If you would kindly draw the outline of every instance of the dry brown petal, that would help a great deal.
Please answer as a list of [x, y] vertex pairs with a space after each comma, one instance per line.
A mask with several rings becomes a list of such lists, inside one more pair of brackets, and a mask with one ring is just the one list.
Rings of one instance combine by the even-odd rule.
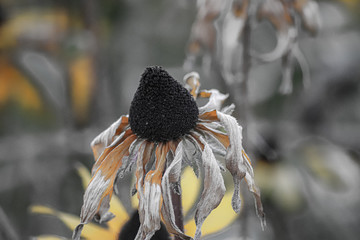
[[104, 149], [112, 144], [115, 139], [115, 137], [121, 134], [128, 125], [128, 117], [126, 116], [121, 116], [120, 119], [115, 122], [108, 128], [97, 136], [91, 143], [91, 147], [93, 151], [95, 160], [97, 160], [99, 156], [103, 153]]

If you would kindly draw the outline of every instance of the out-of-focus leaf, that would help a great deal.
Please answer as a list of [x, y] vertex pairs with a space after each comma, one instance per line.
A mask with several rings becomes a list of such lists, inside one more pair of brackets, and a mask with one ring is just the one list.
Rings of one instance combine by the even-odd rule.
[[[215, 233], [220, 231], [231, 225], [234, 222], [238, 215], [233, 211], [231, 203], [232, 201], [232, 191], [228, 191], [225, 195], [218, 207], [212, 211], [205, 221], [202, 227], [201, 231], [203, 236]], [[185, 233], [191, 236], [195, 235], [196, 229], [196, 225], [194, 219], [185, 224]]]
[[94, 87], [95, 82], [94, 69], [94, 63], [92, 57], [88, 55], [84, 55], [77, 58], [72, 62], [69, 69], [71, 81], [71, 93], [72, 105], [74, 114], [77, 121], [81, 123], [87, 120], [89, 114]]
[[1, 107], [9, 103], [9, 101], [14, 101], [18, 103], [25, 109], [38, 111], [42, 109], [43, 105], [41, 98], [37, 90], [28, 80], [23, 74], [4, 58], [0, 58], [0, 107]]
[[338, 189], [339, 190], [347, 186], [339, 174], [338, 176], [336, 171], [330, 163], [327, 157], [328, 153], [323, 151], [323, 149], [313, 146], [309, 146], [304, 150], [305, 158], [305, 163], [312, 174], [318, 180], [330, 188]]
[[199, 193], [200, 189], [201, 182], [195, 175], [190, 167], [189, 167], [184, 170], [184, 171], [182, 175], [181, 183], [182, 187], [182, 196], [183, 212], [185, 216], [186, 216], [194, 205]]
[[40, 42], [45, 44], [49, 47], [57, 46], [54, 43], [60, 40], [67, 28], [69, 24], [69, 19], [67, 14], [65, 10], [61, 9], [56, 9], [52, 10], [48, 9], [43, 10], [37, 9], [29, 9], [31, 10], [22, 11], [11, 17], [7, 20], [0, 30], [1, 39], [0, 44], [0, 49], [12, 47], [16, 46], [19, 40], [31, 41]]
[[58, 236], [50, 235], [43, 235], [39, 236], [31, 238], [33, 240], [66, 240], [66, 238]]
[[296, 171], [294, 169], [279, 162], [277, 163], [270, 164], [260, 161], [256, 165], [255, 171], [256, 181], [262, 192], [263, 197], [271, 200], [277, 206], [284, 211], [291, 212], [298, 210], [303, 206], [304, 202], [304, 197], [301, 196], [301, 190], [299, 184], [299, 180], [297, 177]]
[[[32, 213], [43, 214], [51, 215], [60, 219], [68, 228], [72, 230], [73, 229], [77, 226], [79, 222], [79, 218], [78, 217], [71, 214], [64, 213], [44, 206], [33, 206], [29, 209]], [[88, 240], [105, 239], [116, 239], [117, 235], [117, 234], [112, 232], [107, 229], [93, 223], [89, 223], [87, 228], [83, 229], [82, 236], [84, 237]]]
[[36, 84], [43, 94], [46, 99], [50, 101], [55, 108], [59, 111], [63, 110], [65, 106], [66, 98], [65, 78], [61, 68], [57, 62], [53, 61], [50, 56], [39, 53], [35, 51], [31, 51], [27, 50], [18, 55], [20, 56], [20, 61], [22, 65], [32, 77], [32, 79]]

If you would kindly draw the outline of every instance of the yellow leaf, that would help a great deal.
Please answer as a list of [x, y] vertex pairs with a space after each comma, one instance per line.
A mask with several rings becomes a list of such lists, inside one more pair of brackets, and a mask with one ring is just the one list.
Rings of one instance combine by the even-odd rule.
[[199, 194], [201, 182], [195, 175], [191, 167], [186, 167], [183, 172], [181, 181], [182, 191], [182, 199], [183, 211], [184, 215], [187, 215], [193, 206], [194, 206], [195, 202], [199, 196]]
[[[234, 222], [238, 215], [233, 211], [231, 203], [232, 199], [232, 191], [228, 191], [225, 195], [218, 207], [212, 211], [205, 221], [202, 227], [202, 234], [203, 236], [215, 233], [220, 231], [227, 227]], [[195, 222], [193, 218], [192, 220], [185, 224], [184, 229], [185, 229], [185, 233], [191, 236], [194, 236], [196, 229]]]
[[15, 47], [19, 38], [29, 37], [30, 39], [39, 36], [39, 40], [45, 41], [51, 45], [53, 41], [54, 42], [59, 40], [60, 36], [62, 36], [67, 29], [69, 24], [69, 20], [68, 15], [65, 10], [61, 9], [29, 9], [11, 16], [0, 29], [1, 40], [0, 43], [0, 49]]
[[39, 94], [35, 87], [31, 85], [27, 78], [10, 63], [5, 59], [0, 59], [0, 106], [7, 104], [11, 100], [18, 102], [24, 109], [38, 111], [42, 109], [43, 105]]
[[91, 56], [84, 55], [79, 57], [72, 62], [70, 67], [71, 89], [71, 95], [73, 110], [76, 118], [80, 123], [86, 120], [89, 114], [91, 103], [91, 99], [93, 94], [93, 90], [95, 81], [94, 74], [94, 65]]
[[[38, 206], [34, 206], [30, 207], [30, 211], [33, 213], [43, 214], [47, 214], [55, 217], [61, 220], [69, 229], [73, 230], [80, 222], [80, 221], [79, 217], [59, 211], [43, 206], [36, 205]], [[93, 223], [89, 223], [84, 228], [81, 236], [85, 237], [88, 240], [107, 239], [111, 240], [112, 239], [117, 239], [118, 232], [120, 229], [119, 230], [115, 232], [110, 229], [103, 228]]]
[[63, 237], [52, 235], [42, 235], [40, 236], [39, 236], [31, 238], [31, 239], [38, 240], [65, 240], [65, 238]]

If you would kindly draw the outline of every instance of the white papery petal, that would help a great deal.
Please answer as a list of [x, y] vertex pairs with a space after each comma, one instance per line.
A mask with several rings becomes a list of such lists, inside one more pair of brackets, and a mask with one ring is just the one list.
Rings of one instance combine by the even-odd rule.
[[161, 221], [160, 212], [161, 189], [160, 185], [152, 183], [145, 181], [144, 186], [144, 191], [143, 198], [140, 198], [139, 205], [139, 213], [142, 212], [143, 216], [140, 228], [136, 237], [135, 240], [150, 239], [161, 226], [160, 221]]
[[208, 103], [205, 106], [199, 107], [199, 115], [204, 114], [202, 113], [208, 112], [214, 110], [220, 110], [221, 107], [223, 103], [228, 97], [230, 95], [220, 93], [219, 91], [215, 89], [210, 89], [212, 90], [207, 90], [203, 92], [211, 93]]
[[260, 196], [260, 191], [256, 186], [254, 180], [254, 175], [252, 167], [250, 163], [242, 146], [242, 128], [238, 124], [235, 118], [231, 116], [224, 114], [220, 112], [216, 112], [219, 119], [224, 126], [228, 134], [230, 142], [227, 153], [225, 159], [227, 168], [233, 176], [234, 184], [234, 192], [232, 202], [232, 206], [235, 212], [240, 212], [241, 208], [240, 189], [240, 185], [241, 179], [245, 177], [249, 190], [252, 192], [255, 199], [256, 209], [259, 218], [260, 218], [262, 226], [266, 225], [265, 219], [265, 215], [263, 212]]
[[224, 107], [221, 111], [222, 112], [225, 114], [232, 115], [232, 114], [235, 109], [235, 105], [234, 104], [230, 104], [230, 105]]
[[204, 188], [199, 201], [197, 207], [195, 214], [196, 232], [194, 238], [194, 240], [200, 239], [201, 235], [201, 228], [206, 218], [211, 212], [214, 209], [219, 205], [225, 193], [225, 186], [223, 178], [214, 155], [208, 144], [202, 139], [201, 140], [204, 145], [204, 149], [202, 153], [202, 157], [204, 172]]
[[200, 123], [206, 127], [210, 129], [214, 129], [220, 131], [224, 130], [223, 126], [218, 122], [210, 122], [206, 120], [200, 120]]
[[238, 124], [235, 118], [231, 116], [227, 115], [217, 112], [217, 116], [224, 126], [229, 136], [230, 144], [228, 148], [225, 160], [227, 169], [229, 170], [233, 177], [234, 183], [234, 192], [232, 202], [232, 206], [235, 212], [239, 213], [241, 209], [240, 189], [240, 185], [241, 179], [245, 177], [246, 173], [246, 169], [244, 165], [244, 161], [242, 155], [242, 128]]
[[240, 41], [242, 33], [244, 26], [246, 14], [241, 17], [235, 16], [232, 10], [228, 10], [223, 22], [221, 42], [222, 52], [222, 59], [223, 71], [224, 79], [228, 85], [233, 84], [235, 78], [234, 73], [237, 67], [235, 63], [238, 63], [238, 59], [241, 55], [242, 47]]
[[308, 30], [315, 34], [318, 32], [321, 27], [321, 21], [320, 16], [318, 3], [314, 1], [308, 1], [305, 5], [300, 13], [302, 18], [303, 23]]

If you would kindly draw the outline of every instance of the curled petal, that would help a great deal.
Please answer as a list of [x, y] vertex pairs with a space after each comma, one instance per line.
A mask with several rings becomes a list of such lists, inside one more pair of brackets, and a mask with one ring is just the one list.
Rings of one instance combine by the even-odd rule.
[[295, 42], [297, 35], [297, 30], [292, 27], [288, 27], [290, 28], [281, 29], [276, 33], [277, 41], [277, 43], [274, 49], [270, 52], [262, 54], [254, 53], [252, 53], [253, 57], [263, 62], [271, 62], [276, 60], [280, 58], [286, 54], [292, 47]]
[[199, 82], [200, 77], [198, 73], [196, 72], [190, 72], [184, 76], [183, 80], [185, 84], [185, 86], [184, 86], [190, 93], [194, 98], [195, 100], [197, 97], [199, 92], [200, 84], [200, 80]]
[[224, 107], [221, 111], [222, 112], [226, 114], [231, 115], [233, 112], [235, 108], [235, 105], [234, 104], [230, 104], [230, 105]]
[[176, 150], [174, 158], [170, 165], [166, 170], [163, 176], [161, 187], [162, 187], [163, 197], [162, 216], [168, 231], [173, 234], [179, 236], [184, 239], [190, 239], [192, 238], [184, 234], [178, 227], [175, 222], [175, 215], [174, 208], [172, 200], [171, 192], [173, 191], [171, 179], [171, 176], [175, 170], [176, 174], [181, 172], [181, 161], [182, 163], [184, 149], [183, 148], [183, 142], [180, 142]]
[[260, 197], [260, 191], [256, 186], [254, 180], [254, 175], [250, 160], [243, 149], [242, 144], [242, 128], [238, 124], [235, 118], [231, 116], [224, 114], [220, 112], [216, 112], [219, 119], [224, 126], [228, 134], [230, 142], [225, 159], [227, 168], [233, 176], [234, 184], [234, 191], [232, 203], [233, 208], [235, 212], [240, 212], [241, 208], [240, 189], [240, 184], [241, 180], [245, 177], [249, 189], [253, 194], [255, 201], [257, 214], [261, 221], [262, 226], [266, 226], [265, 219], [265, 214], [264, 214]]
[[294, 1], [294, 7], [296, 11], [300, 14], [303, 26], [308, 31], [313, 35], [317, 34], [321, 26], [321, 22], [320, 18], [319, 7], [317, 2], [309, 0], [304, 0], [306, 1]]
[[285, 7], [283, 1], [273, 0], [264, 0], [260, 5], [257, 12], [257, 16], [258, 20], [266, 19], [274, 26], [276, 30], [277, 44], [271, 52], [263, 54], [253, 53], [252, 55], [257, 59], [264, 62], [270, 62], [280, 58], [288, 52], [291, 48], [296, 39], [297, 35], [297, 31], [289, 12], [287, 7]]
[[105, 148], [112, 144], [116, 137], [117, 136], [121, 134], [128, 125], [128, 117], [126, 116], [121, 116], [120, 119], [115, 122], [108, 128], [97, 136], [91, 143], [91, 147], [93, 151], [95, 160], [99, 159], [98, 158], [103, 152]]
[[208, 103], [204, 106], [199, 108], [199, 113], [200, 115], [206, 112], [208, 112], [214, 110], [220, 110], [221, 107], [223, 103], [228, 97], [230, 95], [220, 93], [219, 91], [215, 89], [210, 89], [212, 90], [202, 91], [209, 94], [210, 95]]
[[196, 231], [194, 239], [200, 239], [201, 235], [201, 228], [206, 218], [211, 212], [214, 209], [219, 205], [225, 193], [225, 186], [223, 178], [214, 155], [208, 144], [203, 140], [201, 141], [204, 145], [204, 149], [202, 153], [203, 166], [204, 170], [204, 188], [197, 206], [195, 214]]
[[[96, 160], [95, 164], [93, 165], [91, 173], [92, 173], [93, 176], [95, 173], [108, 156], [109, 155], [113, 152], [113, 150], [122, 145], [125, 141], [129, 139], [130, 135], [134, 141], [134, 135], [131, 129], [129, 129], [124, 132], [121, 133], [111, 145], [107, 146], [101, 154]], [[131, 143], [126, 143], [127, 149], [128, 149]]]

